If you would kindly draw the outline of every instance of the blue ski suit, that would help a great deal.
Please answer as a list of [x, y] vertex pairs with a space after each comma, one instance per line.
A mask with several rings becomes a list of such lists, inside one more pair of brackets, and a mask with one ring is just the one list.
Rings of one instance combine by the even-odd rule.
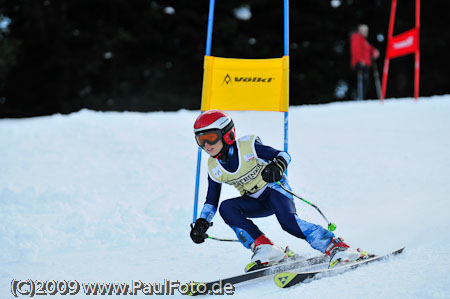
[[[205, 203], [201, 212], [200, 217], [205, 219], [210, 223], [219, 208], [219, 212], [225, 223], [229, 225], [235, 232], [239, 240], [246, 248], [250, 248], [255, 239], [264, 233], [249, 219], [254, 218], [266, 217], [275, 214], [283, 230], [299, 238], [304, 239], [315, 249], [324, 252], [334, 235], [333, 233], [325, 229], [321, 226], [303, 220], [298, 217], [295, 206], [293, 197], [279, 186], [277, 183], [269, 183], [261, 190], [254, 194], [245, 194], [238, 197], [225, 200], [219, 205], [219, 199], [221, 191], [221, 183], [213, 180], [208, 173], [208, 189]], [[262, 144], [261, 140], [257, 137], [254, 142], [254, 147], [256, 154], [255, 158], [264, 160], [265, 165], [276, 157], [280, 156], [289, 164], [291, 160], [291, 156], [287, 153]], [[236, 171], [239, 167], [239, 149], [235, 142], [229, 149], [227, 160], [225, 162], [218, 160], [221, 166], [226, 170], [230, 172]], [[285, 175], [280, 182], [286, 189], [291, 190]]]

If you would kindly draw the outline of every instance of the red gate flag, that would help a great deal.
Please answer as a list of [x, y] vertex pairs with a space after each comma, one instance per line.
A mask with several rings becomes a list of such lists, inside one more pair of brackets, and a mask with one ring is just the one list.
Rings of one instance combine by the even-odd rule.
[[419, 32], [418, 28], [415, 28], [393, 37], [388, 44], [386, 56], [390, 59], [408, 54], [412, 54], [419, 50]]
[[395, 15], [397, 3], [397, 0], [392, 0], [390, 20], [389, 23], [387, 47], [382, 80], [382, 94], [381, 99], [384, 100], [386, 92], [389, 64], [390, 59], [410, 54], [415, 54], [414, 77], [414, 96], [417, 101], [419, 94], [419, 81], [420, 59], [420, 41], [419, 43], [420, 35], [420, 0], [416, 0], [415, 17], [415, 28], [394, 36], [393, 35], [393, 30], [395, 19]]

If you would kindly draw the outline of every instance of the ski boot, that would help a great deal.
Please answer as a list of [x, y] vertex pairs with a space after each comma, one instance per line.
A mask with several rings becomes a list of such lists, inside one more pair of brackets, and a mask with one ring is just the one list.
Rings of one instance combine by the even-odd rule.
[[340, 263], [346, 263], [355, 261], [367, 254], [367, 252], [363, 251], [362, 252], [351, 249], [349, 245], [345, 243], [343, 239], [334, 237], [326, 248], [325, 253], [330, 257], [329, 268], [333, 268]]
[[267, 267], [280, 262], [284, 259], [288, 257], [288, 254], [293, 254], [293, 252], [289, 250], [288, 252], [283, 251], [283, 249], [274, 245], [265, 235], [261, 235], [252, 243], [251, 247], [253, 254], [251, 258], [251, 262], [246, 266], [245, 272], [253, 271], [262, 268]]

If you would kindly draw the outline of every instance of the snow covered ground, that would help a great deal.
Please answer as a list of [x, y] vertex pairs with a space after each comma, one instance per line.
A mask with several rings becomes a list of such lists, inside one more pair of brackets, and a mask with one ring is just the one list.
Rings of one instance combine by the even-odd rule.
[[[24, 279], [89, 282], [130, 282], [139, 280], [150, 283], [161, 283], [166, 279], [183, 282], [212, 280], [241, 273], [252, 254], [239, 244], [209, 240], [201, 245], [194, 244], [189, 237], [189, 224], [192, 218], [197, 148], [191, 127], [199, 111], [140, 113], [103, 113], [84, 110], [78, 113], [17, 120], [0, 119], [0, 298], [12, 298], [11, 281]], [[289, 151], [293, 158], [289, 171], [290, 184], [294, 191], [319, 206], [329, 219], [337, 224], [336, 233], [352, 245], [380, 254], [405, 246], [405, 253], [386, 262], [380, 262], [331, 278], [327, 278], [285, 290], [279, 288], [269, 280], [236, 289], [235, 298], [450, 298], [450, 95], [421, 98], [418, 102], [411, 99], [393, 99], [382, 104], [376, 101], [336, 103], [326, 105], [291, 107], [289, 117]], [[231, 112], [239, 136], [254, 132], [267, 144], [282, 149], [282, 114], [269, 112]], [[269, 238], [279, 245], [288, 245], [303, 256], [313, 256], [317, 254], [308, 244], [285, 233], [273, 216], [256, 222]], [[297, 201], [298, 214], [304, 219], [326, 225], [314, 208]], [[226, 238], [235, 238], [232, 232], [216, 214], [210, 235]], [[203, 157], [200, 198], [201, 208], [206, 190], [205, 154]], [[222, 199], [236, 196], [237, 191], [224, 186]], [[74, 298], [85, 296], [82, 290]]]

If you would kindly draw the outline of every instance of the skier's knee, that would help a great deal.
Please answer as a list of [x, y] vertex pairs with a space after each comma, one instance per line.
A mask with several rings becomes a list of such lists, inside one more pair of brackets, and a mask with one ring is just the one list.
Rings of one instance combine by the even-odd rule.
[[228, 222], [227, 220], [231, 219], [232, 212], [233, 208], [232, 202], [230, 200], [226, 200], [222, 202], [219, 207], [219, 212], [224, 221], [228, 224]]

